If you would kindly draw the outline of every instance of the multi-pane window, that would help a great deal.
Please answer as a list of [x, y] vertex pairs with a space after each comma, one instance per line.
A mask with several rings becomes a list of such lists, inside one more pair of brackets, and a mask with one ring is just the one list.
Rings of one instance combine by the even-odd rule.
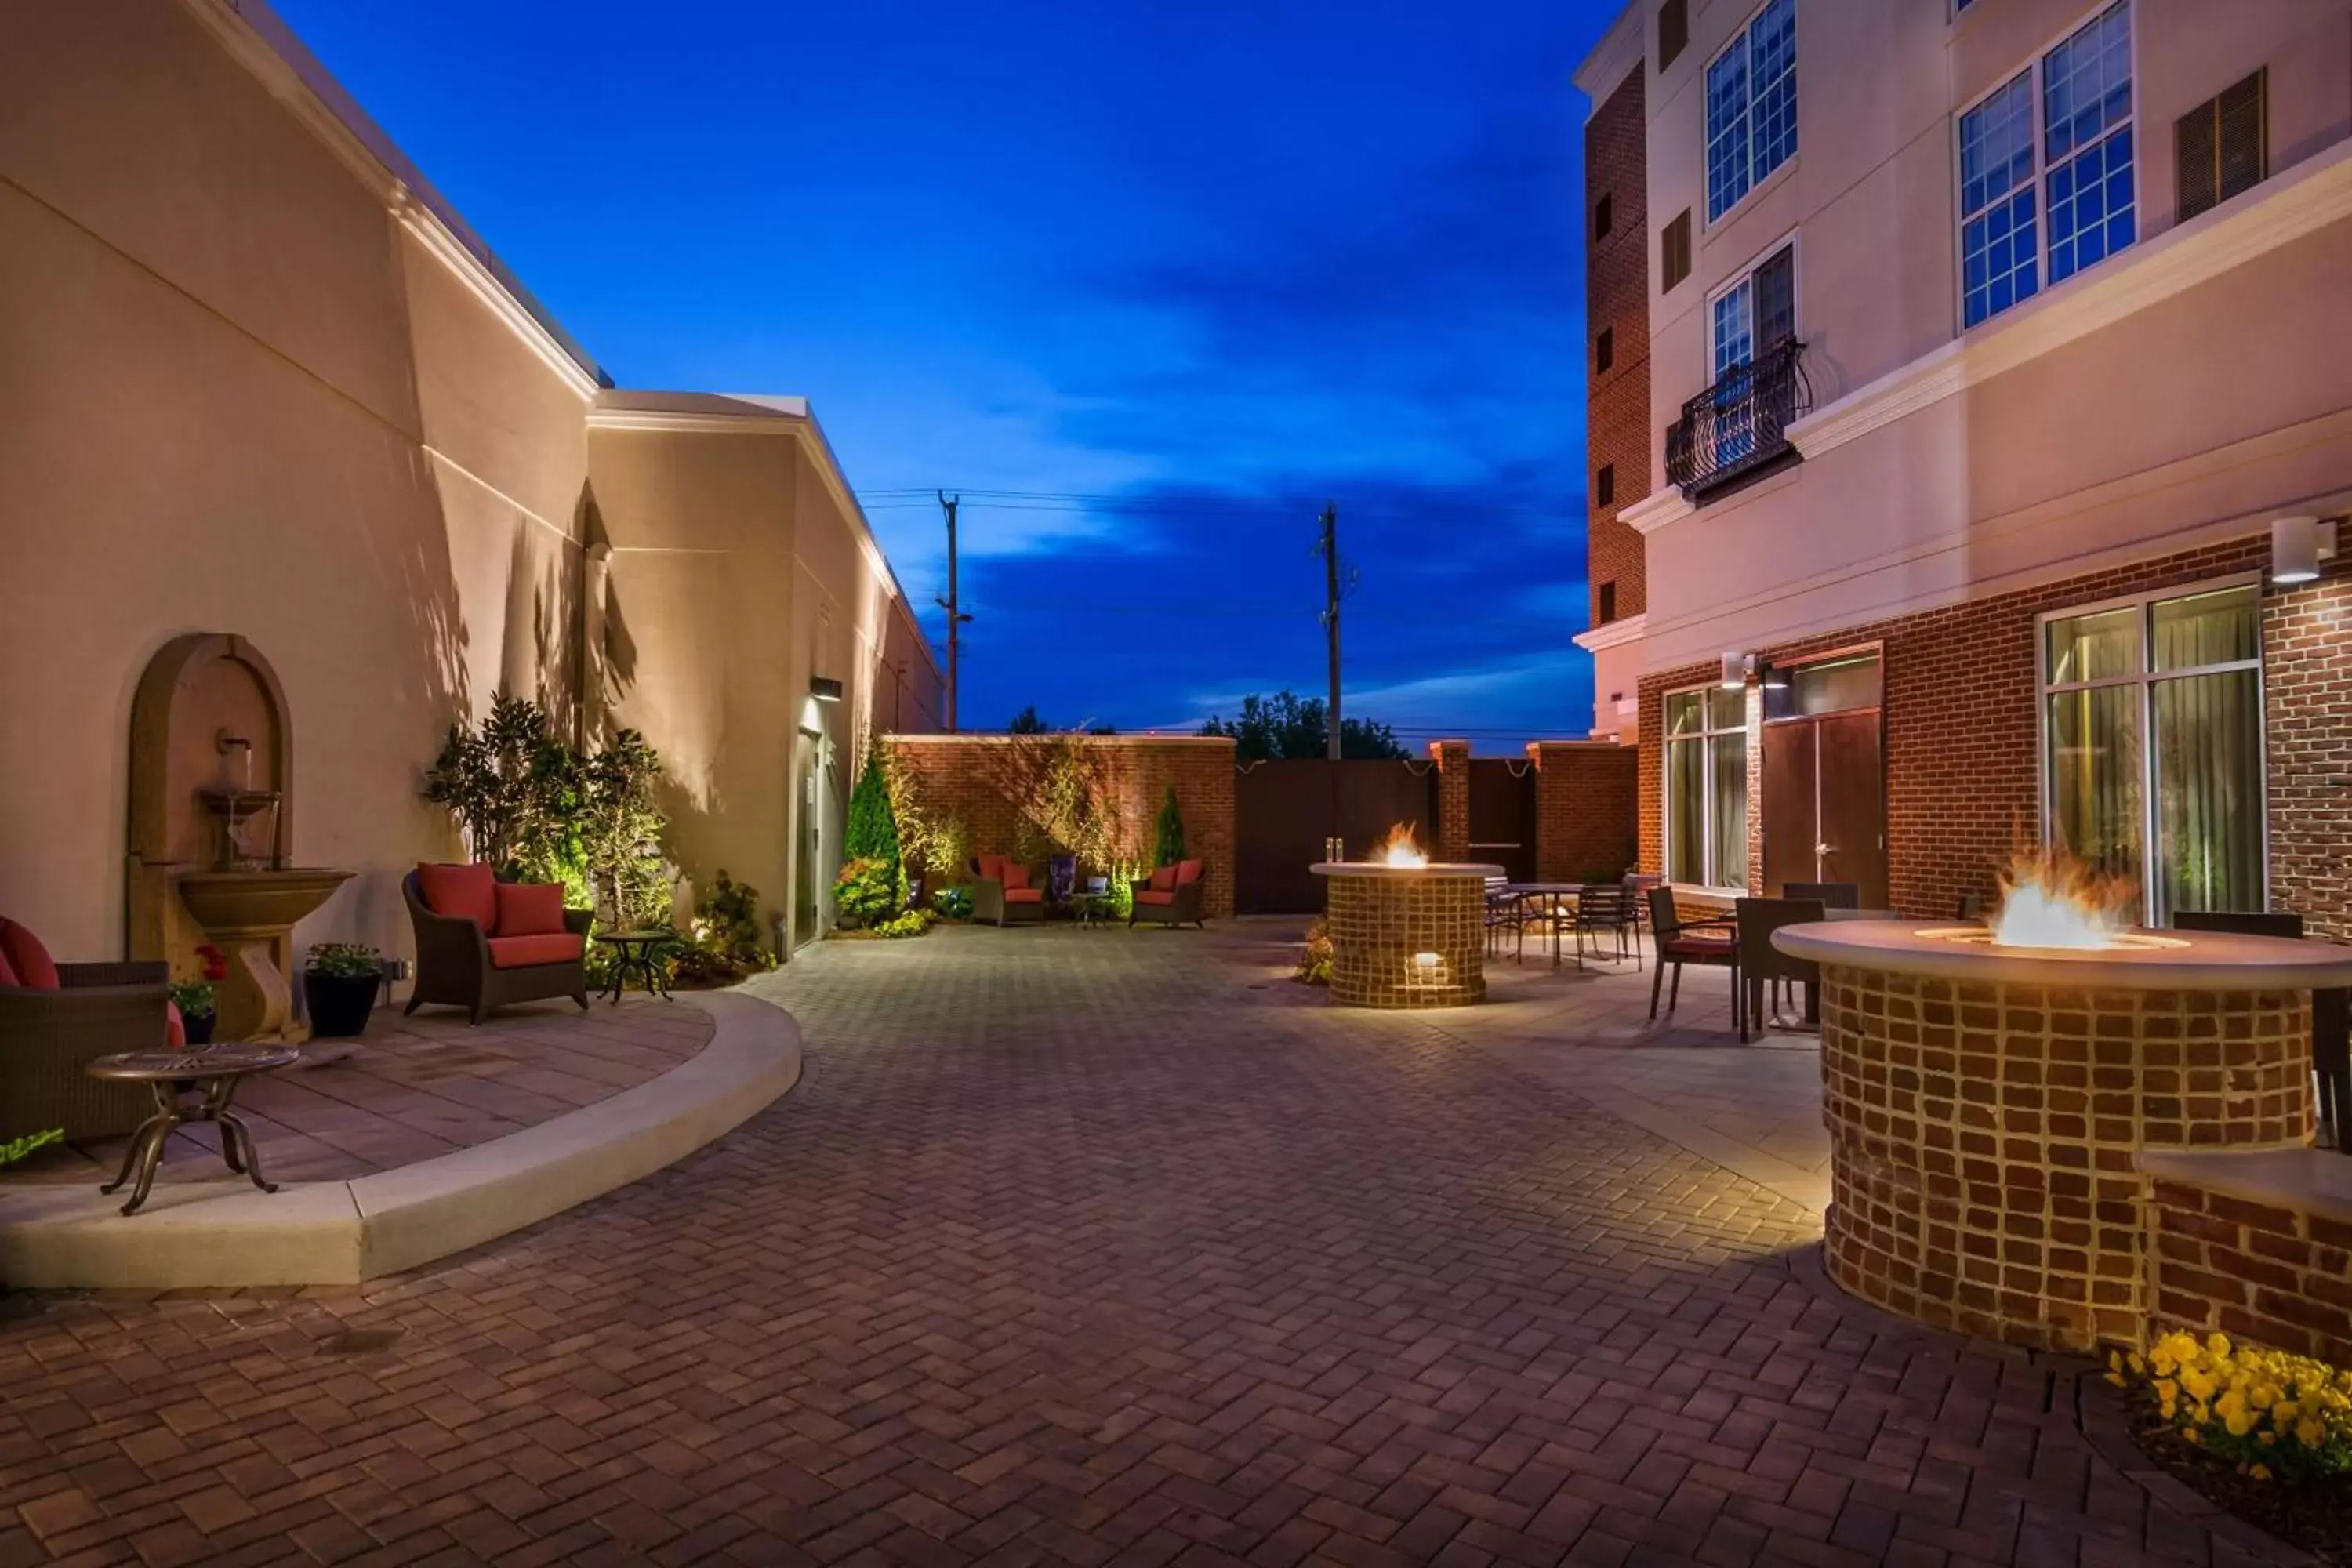
[[1665, 865], [1669, 880], [1679, 884], [1743, 889], [1748, 886], [1747, 787], [1748, 739], [1745, 688], [1713, 688], [1668, 694], [1664, 700]]
[[2130, 0], [2117, 1], [1958, 117], [1963, 323], [1972, 326], [2133, 243], [2137, 237]]
[[2259, 910], [2264, 907], [2263, 701], [2259, 586], [2249, 583], [2183, 595], [2150, 595], [2045, 619], [2043, 629], [2043, 779], [2046, 836], [2053, 845], [2139, 889], [2143, 919], [2161, 925], [2183, 910]]
[[1706, 164], [1709, 222], [1715, 221], [1797, 152], [1795, 0], [1769, 0], [1709, 67], [1706, 79]]
[[1778, 247], [1712, 298], [1709, 304], [1711, 350], [1717, 406], [1713, 430], [1715, 458], [1720, 462], [1745, 457], [1754, 447], [1754, 378], [1738, 374], [1758, 358], [1795, 335], [1794, 247], [1790, 242]]

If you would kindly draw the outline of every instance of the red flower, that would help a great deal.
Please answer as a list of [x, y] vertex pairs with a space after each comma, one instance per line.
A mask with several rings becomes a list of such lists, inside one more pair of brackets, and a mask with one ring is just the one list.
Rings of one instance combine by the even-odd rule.
[[207, 944], [198, 946], [195, 951], [201, 962], [205, 979], [217, 984], [226, 978], [226, 967], [225, 957], [215, 946]]

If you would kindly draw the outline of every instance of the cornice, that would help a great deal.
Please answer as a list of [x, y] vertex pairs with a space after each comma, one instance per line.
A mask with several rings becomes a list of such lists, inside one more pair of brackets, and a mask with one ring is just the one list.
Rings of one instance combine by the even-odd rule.
[[1596, 112], [1627, 77], [1645, 64], [1643, 6], [1637, 3], [1625, 5], [1613, 24], [1573, 73], [1573, 84], [1591, 100], [1591, 112]]
[[1642, 500], [1619, 510], [1618, 519], [1639, 533], [1647, 536], [1693, 513], [1696, 510], [1679, 489], [1670, 485], [1654, 492]]
[[1594, 653], [1620, 647], [1641, 640], [1646, 631], [1646, 612], [1617, 620], [1573, 636], [1572, 641], [1586, 651]]

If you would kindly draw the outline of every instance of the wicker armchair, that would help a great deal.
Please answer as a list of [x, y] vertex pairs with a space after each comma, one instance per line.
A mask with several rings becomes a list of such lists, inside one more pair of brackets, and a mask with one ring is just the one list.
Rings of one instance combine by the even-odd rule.
[[973, 921], [999, 925], [1042, 922], [1045, 912], [1045, 889], [1032, 886], [1027, 868], [1003, 856], [982, 855], [974, 858], [969, 864], [973, 893]]
[[492, 963], [491, 935], [471, 918], [438, 915], [425, 904], [415, 870], [404, 877], [403, 894], [414, 926], [417, 952], [416, 984], [404, 1012], [413, 1014], [421, 1004], [442, 1004], [467, 1008], [471, 1023], [478, 1026], [491, 1008], [523, 1002], [569, 997], [584, 1012], [589, 1005], [583, 942], [593, 921], [593, 910], [566, 910], [565, 929], [582, 939], [581, 950], [557, 961], [505, 968]]
[[1150, 923], [1176, 926], [1189, 923], [1204, 928], [1202, 906], [1205, 879], [1205, 863], [1199, 859], [1190, 859], [1157, 869], [1150, 879], [1131, 883], [1132, 902], [1129, 924]]
[[98, 1057], [126, 1051], [162, 1049], [167, 1043], [168, 965], [161, 962], [58, 963], [59, 989], [0, 986], [0, 1136], [13, 1137], [60, 1127], [68, 1141], [110, 1138], [133, 1132], [154, 1110], [152, 1097], [142, 1084], [105, 1084], [87, 1078], [82, 1064]]

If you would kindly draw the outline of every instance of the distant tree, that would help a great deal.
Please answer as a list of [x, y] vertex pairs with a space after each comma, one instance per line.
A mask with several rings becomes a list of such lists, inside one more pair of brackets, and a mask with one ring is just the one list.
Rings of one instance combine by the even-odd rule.
[[1116, 727], [1108, 723], [1096, 723], [1087, 727], [1087, 732], [1092, 735], [1104, 736], [1112, 736], [1118, 733]]
[[[1234, 739], [1240, 761], [1312, 759], [1327, 755], [1328, 729], [1325, 703], [1321, 698], [1301, 699], [1286, 689], [1269, 699], [1253, 694], [1244, 697], [1234, 720], [1213, 716], [1198, 732]], [[1340, 731], [1342, 758], [1367, 760], [1402, 760], [1410, 755], [1386, 723], [1343, 716]]]
[[1024, 707], [1007, 725], [1008, 732], [1017, 734], [1041, 734], [1048, 731], [1050, 726], [1040, 717], [1034, 703]]

